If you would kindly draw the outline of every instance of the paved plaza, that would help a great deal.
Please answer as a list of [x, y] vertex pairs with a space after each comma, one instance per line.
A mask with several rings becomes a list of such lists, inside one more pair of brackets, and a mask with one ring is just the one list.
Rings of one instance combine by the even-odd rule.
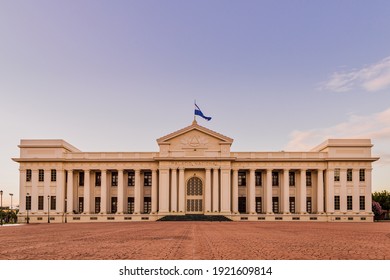
[[206, 260], [246, 260], [250, 259], [281, 260], [325, 260], [330, 259], [361, 260], [390, 260], [390, 223], [327, 223], [285, 222], [132, 222], [126, 223], [35, 224], [15, 226], [4, 226], [0, 228], [1, 239], [0, 248], [0, 259], [7, 260], [37, 259], [60, 260]]

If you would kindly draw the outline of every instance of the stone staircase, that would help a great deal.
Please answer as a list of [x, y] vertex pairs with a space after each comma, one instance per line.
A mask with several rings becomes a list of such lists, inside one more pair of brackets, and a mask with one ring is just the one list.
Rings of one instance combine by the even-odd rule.
[[157, 220], [158, 221], [204, 221], [219, 222], [223, 222], [232, 221], [232, 220], [224, 216], [220, 215], [212, 215], [194, 214], [188, 214], [184, 215], [171, 215], [165, 216]]

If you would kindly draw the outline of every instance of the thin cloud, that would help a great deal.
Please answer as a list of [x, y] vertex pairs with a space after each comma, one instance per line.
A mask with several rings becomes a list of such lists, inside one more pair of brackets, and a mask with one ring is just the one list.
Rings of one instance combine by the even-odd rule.
[[321, 89], [323, 89], [335, 92], [346, 92], [358, 88], [371, 92], [378, 91], [390, 87], [390, 56], [389, 56], [375, 64], [370, 65], [361, 69], [354, 70], [347, 72], [336, 72], [331, 75], [330, 79], [322, 84]]

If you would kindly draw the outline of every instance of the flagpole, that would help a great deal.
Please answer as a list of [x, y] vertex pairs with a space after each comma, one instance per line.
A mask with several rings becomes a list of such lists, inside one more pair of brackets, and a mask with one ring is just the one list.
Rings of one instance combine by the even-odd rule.
[[195, 107], [196, 103], [196, 98], [194, 101], [194, 122], [196, 122], [196, 116], [195, 112], [196, 106]]

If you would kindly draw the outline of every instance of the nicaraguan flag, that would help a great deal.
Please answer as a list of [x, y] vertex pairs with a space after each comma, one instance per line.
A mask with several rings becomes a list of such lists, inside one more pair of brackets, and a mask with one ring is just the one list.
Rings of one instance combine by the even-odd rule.
[[196, 102], [195, 105], [195, 115], [197, 115], [207, 120], [208, 121], [209, 121], [213, 118], [205, 116], [202, 112], [200, 108], [196, 105]]

